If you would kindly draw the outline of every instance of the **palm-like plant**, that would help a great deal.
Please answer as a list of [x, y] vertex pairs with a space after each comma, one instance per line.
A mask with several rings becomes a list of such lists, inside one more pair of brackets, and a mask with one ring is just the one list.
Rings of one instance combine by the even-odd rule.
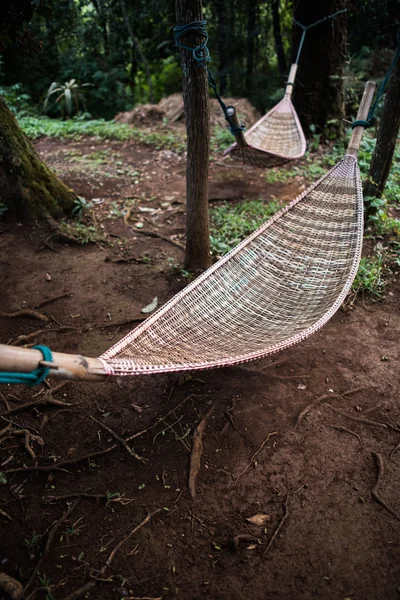
[[84, 97], [80, 89], [92, 85], [87, 83], [83, 84], [79, 84], [74, 78], [69, 81], [62, 84], [54, 82], [50, 85], [45, 98], [43, 106], [43, 110], [45, 111], [49, 108], [50, 100], [56, 95], [55, 103], [59, 105], [63, 120], [67, 114], [69, 118], [74, 111], [79, 112], [81, 106], [85, 107]]

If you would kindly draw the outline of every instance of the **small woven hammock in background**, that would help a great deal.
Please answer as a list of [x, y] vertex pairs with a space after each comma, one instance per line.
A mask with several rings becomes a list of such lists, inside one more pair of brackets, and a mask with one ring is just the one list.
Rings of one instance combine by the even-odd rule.
[[306, 140], [297, 114], [291, 100], [293, 86], [297, 65], [293, 63], [289, 78], [290, 82], [286, 88], [284, 98], [245, 133], [241, 135], [242, 143], [240, 139], [223, 153], [228, 154], [233, 158], [238, 159], [245, 163], [262, 168], [269, 168], [281, 166], [289, 161], [300, 159], [306, 152]]
[[[236, 142], [223, 153], [250, 165], [262, 168], [269, 168], [281, 166], [290, 161], [300, 159], [306, 152], [306, 140], [297, 114], [291, 100], [292, 93], [300, 57], [307, 31], [312, 28], [334, 18], [340, 14], [345, 13], [348, 9], [343, 9], [312, 24], [305, 26], [292, 19], [303, 30], [295, 62], [291, 67], [288, 81], [283, 99], [245, 133], [239, 129], [234, 131]], [[229, 107], [232, 111], [230, 117], [239, 125], [239, 121], [236, 116], [234, 107]]]

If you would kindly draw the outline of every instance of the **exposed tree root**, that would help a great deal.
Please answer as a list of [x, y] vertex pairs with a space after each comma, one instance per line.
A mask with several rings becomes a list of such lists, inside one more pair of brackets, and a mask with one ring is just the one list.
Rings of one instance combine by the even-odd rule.
[[364, 417], [358, 417], [347, 413], [335, 407], [328, 403], [325, 403], [328, 407], [336, 413], [344, 417], [357, 422], [369, 425], [393, 430], [393, 431], [400, 432], [400, 428], [395, 426], [390, 423], [386, 423], [378, 421], [362, 418]]
[[363, 390], [371, 388], [373, 386], [366, 386], [349, 390], [342, 393], [328, 393], [321, 396], [315, 399], [304, 408], [299, 414], [296, 420], [295, 429], [297, 429], [306, 415], [317, 405], [320, 404], [326, 400], [333, 398], [338, 398], [342, 399], [348, 396]]
[[176, 241], [155, 232], [147, 230], [140, 229], [134, 230], [130, 229], [132, 234], [138, 234], [146, 236], [160, 239], [169, 243], [182, 250], [186, 249], [185, 248], [184, 245]]
[[138, 525], [114, 547], [107, 559], [104, 565], [100, 571], [92, 571], [91, 576], [97, 579], [97, 575], [104, 575], [106, 571], [111, 565], [114, 560], [117, 553], [123, 545], [127, 543], [141, 528], [145, 525], [158, 513], [163, 509], [158, 509], [148, 514], [146, 518]]
[[58, 333], [62, 333], [73, 330], [77, 331], [79, 328], [72, 326], [62, 326], [58, 328], [41, 329], [26, 335], [21, 335], [11, 342], [14, 345], [20, 345], [25, 344], [31, 341], [37, 337], [43, 335], [56, 332]]
[[377, 469], [377, 477], [375, 485], [371, 493], [372, 497], [384, 508], [393, 516], [400, 521], [400, 515], [389, 505], [381, 497], [379, 493], [379, 488], [381, 484], [384, 474], [384, 467], [383, 460], [381, 454], [372, 451], [372, 455], [374, 458], [376, 463]]
[[29, 317], [37, 319], [45, 322], [50, 321], [48, 317], [36, 311], [29, 309], [22, 309], [9, 313], [4, 311], [0, 311], [0, 318], [10, 318], [25, 317]]
[[265, 549], [263, 554], [264, 556], [267, 554], [271, 547], [275, 539], [282, 528], [284, 523], [288, 517], [289, 515], [289, 503], [288, 505], [289, 497], [289, 491], [286, 496], [286, 499], [284, 505], [284, 513], [282, 518], [280, 522], [274, 532]]
[[73, 404], [64, 402], [53, 398], [51, 394], [45, 394], [42, 398], [26, 403], [22, 404], [4, 412], [0, 414], [0, 417], [4, 417], [33, 408], [37, 406], [53, 405], [67, 407], [73, 406]]
[[56, 301], [67, 297], [71, 297], [73, 294], [68, 292], [53, 297], [48, 299], [44, 300], [34, 307], [36, 308], [40, 308]]
[[360, 436], [354, 432], [346, 428], [341, 426], [333, 425], [328, 424], [327, 426], [341, 432], [347, 433], [357, 438], [360, 444], [361, 445], [362, 445], [362, 441]]
[[239, 480], [246, 472], [250, 467], [252, 465], [255, 458], [261, 451], [270, 438], [275, 435], [278, 435], [278, 432], [271, 432], [263, 442], [256, 452], [252, 456], [250, 461], [245, 468], [237, 477], [235, 481], [232, 486], [232, 488], [236, 486]]
[[194, 500], [196, 496], [196, 487], [197, 479], [201, 464], [201, 459], [203, 451], [203, 436], [207, 423], [215, 408], [214, 404], [197, 427], [193, 435], [193, 443], [190, 460], [189, 481], [189, 492]]

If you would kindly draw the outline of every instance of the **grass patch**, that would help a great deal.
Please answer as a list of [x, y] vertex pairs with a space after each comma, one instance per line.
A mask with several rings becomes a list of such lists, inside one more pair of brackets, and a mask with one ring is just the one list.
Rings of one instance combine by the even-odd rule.
[[84, 136], [88, 136], [103, 140], [109, 140], [126, 141], [133, 140], [142, 142], [146, 144], [154, 146], [158, 149], [166, 148], [180, 153], [185, 151], [186, 147], [186, 143], [184, 139], [178, 132], [164, 131], [158, 131], [156, 132], [132, 127], [126, 124], [117, 123], [112, 121], [71, 119], [63, 121], [42, 116], [36, 116], [24, 115], [19, 118], [19, 123], [22, 129], [27, 136], [32, 139], [36, 139], [44, 136], [62, 139], [79, 139]]
[[272, 216], [282, 207], [276, 200], [266, 203], [262, 200], [247, 200], [234, 205], [227, 203], [210, 210], [211, 221], [210, 234], [210, 239], [211, 251], [213, 255], [220, 256], [225, 254]]

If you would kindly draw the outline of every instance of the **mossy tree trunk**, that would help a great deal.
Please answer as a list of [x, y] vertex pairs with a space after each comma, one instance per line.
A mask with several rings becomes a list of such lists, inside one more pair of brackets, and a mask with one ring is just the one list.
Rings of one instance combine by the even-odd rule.
[[[303, 126], [306, 136], [310, 131], [310, 126], [314, 125], [318, 132], [329, 138], [337, 137], [343, 134], [344, 101], [343, 74], [346, 55], [347, 25], [347, 14], [343, 13], [332, 19], [313, 28], [307, 32], [299, 62], [299, 66], [293, 93], [293, 101]], [[308, 25], [345, 8], [348, 0], [321, 0], [317, 3], [306, 0], [296, 0], [294, 16], [297, 21], [304, 25]], [[293, 23], [292, 34], [292, 63], [296, 57], [302, 31], [297, 25]]]
[[384, 104], [381, 115], [380, 124], [375, 149], [372, 158], [367, 181], [364, 187], [364, 195], [366, 199], [366, 211], [367, 217], [374, 215], [378, 210], [371, 205], [367, 198], [381, 198], [390, 172], [397, 140], [400, 128], [400, 61], [399, 59], [390, 78], [387, 89]]
[[[181, 49], [181, 61], [183, 73], [183, 94], [187, 135], [186, 201], [186, 237], [185, 268], [193, 271], [205, 269], [211, 265], [209, 234], [208, 198], [208, 178], [210, 139], [209, 114], [209, 89], [206, 69], [199, 66], [194, 59], [191, 51]], [[175, 0], [177, 24], [182, 25], [202, 20], [202, 7], [201, 0]], [[189, 32], [182, 41], [188, 47], [195, 47], [205, 39], [195, 33]]]
[[20, 219], [27, 220], [54, 218], [58, 218], [70, 212], [77, 197], [75, 193], [59, 180], [57, 176], [49, 170], [40, 158], [28, 139], [21, 130], [14, 116], [0, 96], [0, 202], [7, 206], [11, 214]]

